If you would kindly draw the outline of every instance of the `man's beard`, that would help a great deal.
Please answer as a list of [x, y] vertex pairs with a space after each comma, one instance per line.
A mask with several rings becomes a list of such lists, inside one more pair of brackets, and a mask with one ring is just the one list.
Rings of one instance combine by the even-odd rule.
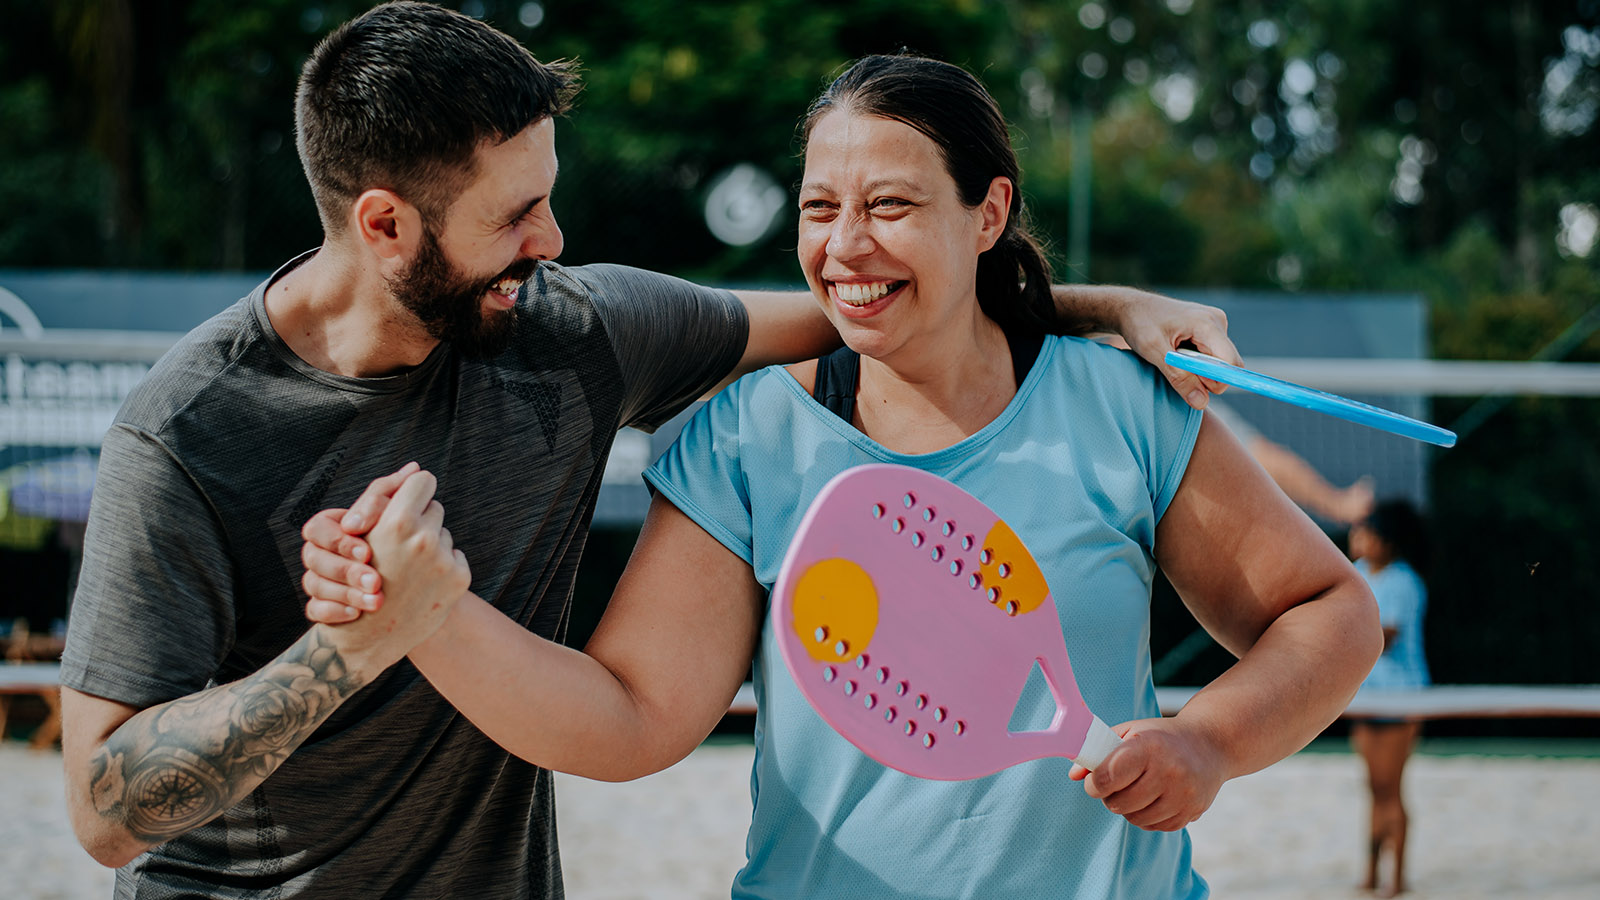
[[513, 278], [525, 282], [537, 268], [537, 260], [521, 259], [492, 277], [472, 277], [461, 272], [446, 258], [431, 229], [424, 226], [417, 256], [406, 270], [388, 281], [393, 297], [415, 316], [433, 338], [450, 343], [463, 356], [473, 359], [490, 359], [504, 352], [515, 333], [516, 317], [514, 309], [483, 312], [484, 295], [502, 279]]

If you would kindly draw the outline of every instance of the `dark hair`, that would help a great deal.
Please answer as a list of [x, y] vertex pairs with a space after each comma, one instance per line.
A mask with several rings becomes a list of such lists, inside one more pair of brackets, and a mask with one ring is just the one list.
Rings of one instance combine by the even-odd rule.
[[1379, 539], [1388, 545], [1395, 557], [1403, 559], [1419, 572], [1426, 568], [1429, 558], [1429, 547], [1423, 518], [1413, 504], [1404, 499], [1392, 499], [1377, 504], [1372, 511], [1360, 524], [1368, 529]]
[[978, 257], [977, 294], [983, 312], [1007, 330], [1061, 332], [1051, 292], [1051, 265], [1025, 219], [1020, 184], [1020, 169], [1006, 123], [994, 99], [976, 78], [958, 66], [925, 57], [904, 54], [867, 56], [854, 63], [812, 103], [802, 125], [806, 142], [822, 115], [836, 108], [902, 122], [935, 142], [964, 204], [970, 208], [981, 204], [994, 177], [1008, 177], [1014, 186], [1005, 229], [994, 246]]
[[335, 29], [319, 43], [303, 67], [296, 98], [297, 147], [326, 230], [342, 231], [344, 208], [366, 189], [389, 188], [430, 217], [441, 217], [474, 174], [474, 153], [484, 140], [507, 141], [532, 124], [566, 111], [577, 88], [576, 70], [565, 62], [542, 64], [512, 38], [463, 14], [425, 3], [395, 2], [381, 5]]

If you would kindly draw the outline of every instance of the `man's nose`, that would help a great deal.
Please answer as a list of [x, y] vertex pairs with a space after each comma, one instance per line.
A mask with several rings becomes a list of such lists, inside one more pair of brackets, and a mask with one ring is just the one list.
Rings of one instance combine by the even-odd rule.
[[524, 256], [544, 260], [553, 260], [564, 250], [564, 239], [563, 234], [553, 215], [547, 218], [538, 229], [531, 233], [524, 242], [521, 249]]

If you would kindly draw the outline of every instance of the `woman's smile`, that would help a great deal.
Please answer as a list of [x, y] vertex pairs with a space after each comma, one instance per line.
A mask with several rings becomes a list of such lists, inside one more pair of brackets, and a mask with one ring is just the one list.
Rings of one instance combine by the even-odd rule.
[[832, 281], [827, 282], [831, 297], [842, 314], [854, 318], [874, 315], [889, 306], [910, 282], [906, 281], [877, 280], [877, 281], [854, 282]]

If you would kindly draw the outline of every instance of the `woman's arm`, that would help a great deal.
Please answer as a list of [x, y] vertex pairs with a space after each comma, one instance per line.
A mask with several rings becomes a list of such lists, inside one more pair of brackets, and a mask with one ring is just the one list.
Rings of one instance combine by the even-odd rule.
[[1207, 808], [1224, 780], [1259, 770], [1303, 747], [1342, 712], [1382, 649], [1382, 636], [1372, 595], [1356, 571], [1319, 529], [1276, 487], [1227, 430], [1208, 419], [1203, 423], [1182, 484], [1156, 530], [1155, 557], [1196, 619], [1240, 661], [1202, 690], [1173, 719], [1137, 721], [1119, 727], [1126, 742], [1086, 779], [1086, 790], [1138, 826], [1168, 831], [1184, 826]]
[[[491, 739], [521, 758], [546, 768], [607, 781], [629, 780], [664, 769], [690, 753], [721, 719], [750, 667], [764, 611], [763, 593], [749, 566], [659, 495], [653, 502], [634, 551], [595, 633], [583, 653], [536, 636], [475, 595], [463, 599], [434, 636], [411, 652], [410, 658], [441, 694]], [[308, 591], [317, 598], [358, 580], [367, 570], [317, 547], [341, 540], [337, 519], [324, 513], [306, 525], [307, 549]], [[387, 590], [407, 579], [404, 567], [379, 567]], [[346, 619], [337, 603], [320, 607], [329, 619]], [[315, 599], [307, 614], [321, 619]]]

